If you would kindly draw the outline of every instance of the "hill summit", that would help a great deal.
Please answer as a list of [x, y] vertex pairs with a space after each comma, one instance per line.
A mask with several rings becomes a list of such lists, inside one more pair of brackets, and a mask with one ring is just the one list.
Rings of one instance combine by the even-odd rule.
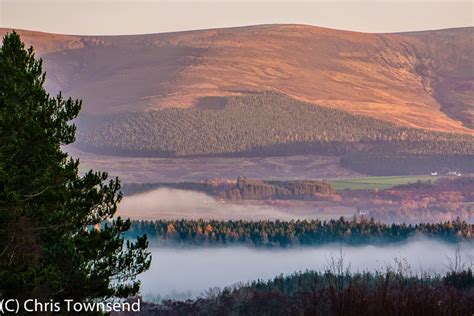
[[302, 101], [390, 122], [402, 127], [411, 127], [448, 132], [474, 134], [474, 28], [466, 28], [395, 34], [372, 34], [343, 31], [303, 25], [262, 25], [255, 26], [132, 36], [70, 36], [27, 31], [19, 31], [24, 41], [34, 46], [38, 54], [44, 59], [48, 77], [47, 86], [52, 93], [62, 90], [65, 95], [84, 99], [84, 110], [87, 115], [133, 112], [146, 112], [170, 107], [189, 108], [219, 108], [227, 97], [258, 92], [275, 92]]

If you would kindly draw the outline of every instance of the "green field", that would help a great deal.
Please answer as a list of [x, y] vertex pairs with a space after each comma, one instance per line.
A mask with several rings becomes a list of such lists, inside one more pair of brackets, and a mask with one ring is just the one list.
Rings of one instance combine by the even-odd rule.
[[425, 181], [429, 180], [434, 181], [441, 177], [439, 176], [388, 176], [386, 177], [368, 177], [360, 178], [344, 179], [330, 180], [330, 183], [333, 184], [337, 191], [338, 190], [351, 189], [351, 190], [370, 189], [384, 189], [399, 185], [417, 182], [418, 180]]

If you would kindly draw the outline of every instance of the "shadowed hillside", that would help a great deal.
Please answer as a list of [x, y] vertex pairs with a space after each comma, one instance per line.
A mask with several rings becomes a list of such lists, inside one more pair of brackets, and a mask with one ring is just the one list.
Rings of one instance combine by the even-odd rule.
[[106, 154], [134, 156], [178, 157], [195, 156], [276, 156], [300, 154], [343, 154], [354, 151], [367, 152], [374, 149], [382, 149], [384, 153], [443, 155], [474, 155], [474, 136], [428, 131], [412, 128], [405, 128], [380, 120], [303, 102], [275, 93], [251, 94], [224, 98], [220, 109], [194, 108], [189, 109], [169, 108], [154, 111], [122, 113], [111, 115], [98, 116], [80, 121], [77, 146], [83, 150]]
[[220, 108], [219, 97], [243, 94], [250, 91], [274, 91], [304, 101], [392, 122], [398, 125], [473, 134], [473, 123], [474, 45], [472, 28], [397, 34], [370, 34], [335, 30], [303, 25], [264, 25], [260, 26], [133, 36], [66, 36], [24, 31], [19, 32], [26, 42], [34, 45], [39, 55], [44, 57], [50, 91], [62, 90], [66, 95], [84, 98], [84, 111], [90, 114], [117, 112], [140, 112], [167, 107], [189, 107]]
[[466, 173], [474, 172], [474, 136], [458, 133], [448, 133], [403, 127], [381, 120], [312, 104], [289, 98], [284, 95], [267, 92], [222, 98], [220, 108], [166, 108], [154, 111], [134, 112], [90, 116], [79, 121], [78, 141], [75, 146], [84, 151], [107, 155], [145, 157], [197, 157], [201, 156], [240, 157], [259, 157], [299, 155], [326, 155], [343, 156], [341, 162], [344, 167], [366, 174], [387, 175], [428, 173], [434, 170], [456, 170]]

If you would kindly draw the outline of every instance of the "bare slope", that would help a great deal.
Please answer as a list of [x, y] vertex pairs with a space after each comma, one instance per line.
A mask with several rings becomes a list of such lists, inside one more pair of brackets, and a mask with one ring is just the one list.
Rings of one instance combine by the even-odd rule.
[[266, 25], [247, 27], [133, 36], [67, 36], [25, 31], [20, 32], [26, 42], [33, 45], [44, 59], [48, 77], [48, 86], [51, 91], [62, 90], [65, 94], [84, 99], [85, 112], [90, 114], [120, 112], [139, 112], [166, 107], [219, 107], [219, 99], [209, 97], [234, 95], [252, 91], [276, 91], [301, 100], [393, 122], [403, 126], [473, 134], [474, 49], [473, 28], [398, 34], [368, 34], [297, 25]]

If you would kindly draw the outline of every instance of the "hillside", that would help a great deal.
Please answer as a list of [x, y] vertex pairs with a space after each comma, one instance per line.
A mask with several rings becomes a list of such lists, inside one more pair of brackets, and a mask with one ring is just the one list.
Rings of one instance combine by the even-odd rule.
[[197, 157], [201, 156], [228, 157], [259, 157], [299, 155], [325, 155], [342, 156], [340, 162], [343, 167], [364, 174], [380, 175], [425, 174], [435, 170], [444, 172], [455, 170], [465, 173], [474, 173], [474, 136], [465, 134], [430, 131], [422, 129], [401, 127], [389, 122], [295, 100], [281, 94], [267, 92], [222, 98], [222, 105], [218, 108], [167, 108], [153, 111], [96, 115], [80, 121], [78, 139], [75, 146], [84, 151], [104, 155], [144, 157]]
[[39, 55], [43, 57], [48, 75], [47, 85], [50, 91], [62, 90], [64, 94], [84, 99], [84, 110], [87, 115], [151, 111], [166, 107], [220, 108], [225, 97], [251, 92], [272, 91], [303, 101], [391, 122], [400, 126], [473, 134], [474, 115], [473, 110], [474, 91], [474, 30], [470, 28], [397, 34], [371, 34], [342, 31], [302, 25], [263, 25], [259, 26], [132, 36], [77, 36], [57, 35], [26, 31], [19, 31], [26, 42], [34, 45]]
[[344, 111], [311, 104], [289, 98], [281, 94], [267, 93], [269, 92], [224, 98], [222, 107], [218, 109], [184, 108], [167, 108], [155, 111], [111, 114], [99, 116], [80, 122], [77, 146], [85, 151], [130, 156], [183, 157], [208, 156], [265, 156], [295, 154], [344, 154], [351, 151], [368, 151], [381, 148], [385, 152], [396, 152], [405, 154], [474, 155], [474, 136], [428, 131], [412, 128], [403, 128], [388, 122], [360, 115], [354, 115]]

